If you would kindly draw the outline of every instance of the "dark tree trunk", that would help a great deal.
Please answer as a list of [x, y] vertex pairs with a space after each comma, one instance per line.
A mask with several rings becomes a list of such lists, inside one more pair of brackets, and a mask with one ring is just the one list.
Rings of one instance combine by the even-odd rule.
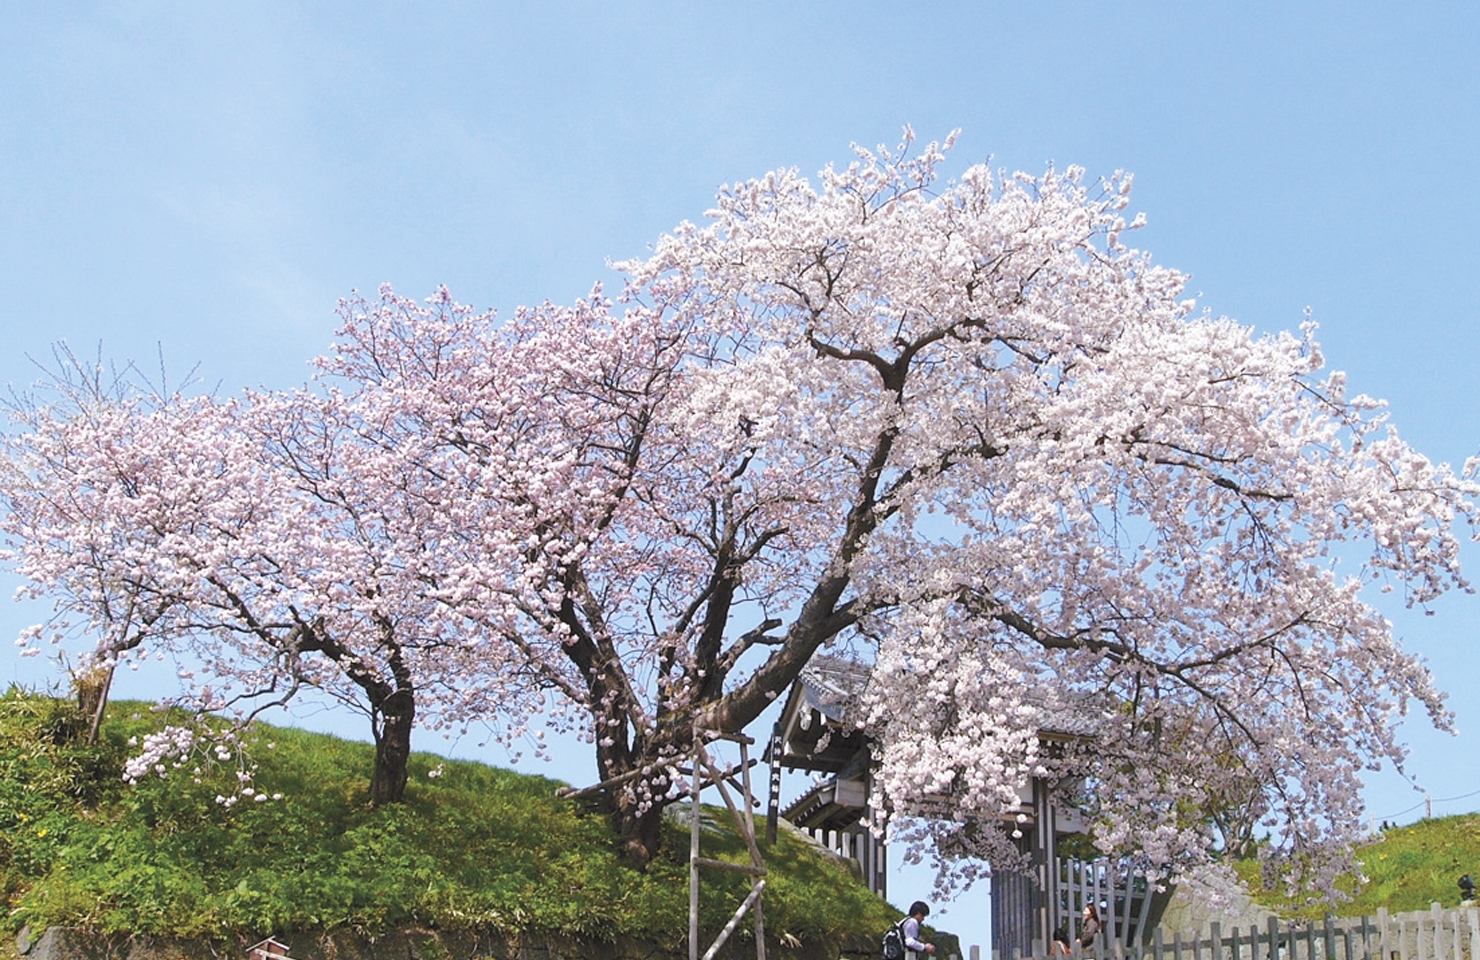
[[624, 861], [630, 865], [644, 870], [661, 849], [663, 808], [657, 804], [644, 812], [638, 813], [635, 808], [628, 810], [619, 810], [615, 819], [620, 845], [620, 852]]
[[374, 727], [376, 748], [375, 764], [371, 784], [371, 803], [376, 806], [401, 802], [404, 798], [408, 777], [408, 765], [411, 752], [411, 736], [415, 718], [415, 701], [411, 691], [402, 689], [394, 692], [373, 706], [375, 717]]
[[597, 745], [597, 772], [604, 786], [597, 795], [618, 838], [619, 856], [630, 866], [644, 871], [661, 849], [663, 836], [663, 814], [670, 786], [668, 768], [675, 758], [692, 754], [689, 737], [674, 742], [679, 732], [690, 729], [691, 725], [671, 723], [661, 744], [650, 737], [638, 735], [630, 745], [624, 737], [628, 729], [620, 712], [607, 709], [598, 721], [599, 728], [615, 730], [622, 736]]
[[396, 637], [395, 623], [383, 618], [379, 620], [390, 680], [371, 670], [360, 657], [354, 655], [324, 630], [321, 621], [300, 623], [284, 645], [297, 654], [317, 652], [334, 661], [363, 692], [369, 705], [376, 752], [370, 787], [370, 801], [375, 806], [401, 802], [404, 798], [408, 777], [407, 769], [411, 752], [411, 738], [416, 716], [415, 687]]
[[112, 666], [104, 668], [95, 668], [87, 672], [74, 675], [73, 684], [80, 714], [87, 720], [87, 744], [96, 744], [107, 703], [113, 675]]

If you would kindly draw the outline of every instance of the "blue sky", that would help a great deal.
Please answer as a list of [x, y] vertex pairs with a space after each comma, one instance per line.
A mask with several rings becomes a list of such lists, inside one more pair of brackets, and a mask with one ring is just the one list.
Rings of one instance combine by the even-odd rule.
[[[829, 3], [140, 3], [29, 4], [8, 12], [0, 50], [0, 380], [23, 388], [54, 341], [155, 367], [161, 349], [172, 378], [191, 370], [229, 393], [249, 385], [294, 385], [333, 336], [335, 298], [388, 281], [418, 297], [445, 283], [461, 301], [500, 308], [584, 295], [609, 259], [641, 255], [663, 230], [703, 214], [719, 185], [779, 167], [847, 163], [849, 143], [895, 142], [905, 122], [927, 140], [963, 128], [950, 171], [978, 161], [1032, 172], [1076, 162], [1098, 177], [1123, 167], [1137, 174], [1132, 206], [1150, 219], [1134, 242], [1187, 273], [1203, 305], [1266, 331], [1295, 327], [1311, 307], [1331, 366], [1348, 371], [1353, 390], [1388, 399], [1402, 434], [1435, 459], [1457, 463], [1480, 451], [1480, 384], [1474, 374], [1480, 310], [1480, 7], [1473, 3]], [[1471, 706], [1480, 598], [1450, 597], [1429, 618], [1388, 609], [1409, 646], [1429, 658], [1460, 716], [1458, 739], [1409, 729], [1413, 772], [1438, 800], [1480, 790], [1480, 709]], [[1374, 817], [1409, 821], [1424, 796], [1387, 774], [1368, 791]], [[984, 907], [978, 890], [937, 919], [969, 935]], [[0, 681], [37, 682], [36, 664], [2, 652]], [[0, 633], [13, 633], [35, 616], [0, 607]], [[914, 877], [896, 881], [892, 900], [917, 897]], [[1434, 809], [1438, 813], [1480, 808], [1479, 795]], [[1480, 577], [1480, 550], [1470, 549], [1471, 576]], [[562, 775], [582, 779], [584, 756]]]

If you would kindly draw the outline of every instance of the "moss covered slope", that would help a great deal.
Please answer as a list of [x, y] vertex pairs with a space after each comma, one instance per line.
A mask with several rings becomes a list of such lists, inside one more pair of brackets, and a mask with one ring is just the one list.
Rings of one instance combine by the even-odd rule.
[[[609, 940], [628, 935], [677, 945], [687, 934], [687, 834], [675, 825], [662, 857], [643, 874], [620, 864], [606, 822], [555, 796], [558, 782], [421, 753], [413, 757], [407, 803], [372, 809], [364, 796], [374, 748], [334, 737], [263, 726], [252, 734], [253, 796], [229, 805], [217, 801], [237, 791], [237, 765], [195, 761], [129, 787], [121, 777], [130, 742], [164, 723], [141, 703], [113, 705], [99, 746], [86, 746], [69, 704], [12, 689], [0, 699], [0, 884], [13, 929], [65, 924], [111, 933], [204, 936], [347, 927], [373, 932], [411, 924], [442, 929], [475, 928]], [[839, 865], [797, 837], [785, 835], [766, 854], [769, 871], [764, 913], [769, 934], [817, 941], [887, 927], [896, 915]], [[717, 932], [748, 888], [740, 875], [706, 875], [702, 907], [704, 929]], [[706, 817], [705, 856], [745, 860], [743, 843], [725, 826], [727, 815]]]

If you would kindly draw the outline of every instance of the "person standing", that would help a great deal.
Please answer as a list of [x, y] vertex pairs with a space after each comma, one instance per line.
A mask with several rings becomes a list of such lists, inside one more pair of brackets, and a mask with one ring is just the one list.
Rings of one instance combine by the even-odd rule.
[[1092, 901], [1084, 905], [1079, 940], [1080, 948], [1087, 951], [1093, 949], [1097, 939], [1103, 928], [1098, 909]]
[[920, 954], [935, 954], [935, 944], [925, 943], [920, 939], [921, 925], [924, 919], [931, 912], [929, 906], [921, 901], [916, 901], [909, 907], [909, 914], [902, 923], [901, 930], [908, 957], [914, 957]]

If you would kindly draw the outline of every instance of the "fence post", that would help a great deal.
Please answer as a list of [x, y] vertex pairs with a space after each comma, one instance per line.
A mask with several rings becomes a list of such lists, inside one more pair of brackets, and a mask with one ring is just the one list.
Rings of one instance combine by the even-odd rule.
[[[1371, 918], [1364, 916], [1362, 920], [1362, 934], [1363, 960], [1374, 960], [1374, 954], [1372, 943], [1377, 934], [1377, 928], [1369, 922]], [[1380, 941], [1376, 960], [1387, 960], [1380, 953]]]
[[1272, 916], [1267, 919], [1266, 929], [1268, 940], [1268, 960], [1280, 960], [1279, 949], [1279, 937], [1278, 922], [1276, 918]]
[[1222, 960], [1221, 924], [1217, 921], [1214, 921], [1209, 924], [1210, 936], [1210, 947], [1211, 949], [1210, 960]]

